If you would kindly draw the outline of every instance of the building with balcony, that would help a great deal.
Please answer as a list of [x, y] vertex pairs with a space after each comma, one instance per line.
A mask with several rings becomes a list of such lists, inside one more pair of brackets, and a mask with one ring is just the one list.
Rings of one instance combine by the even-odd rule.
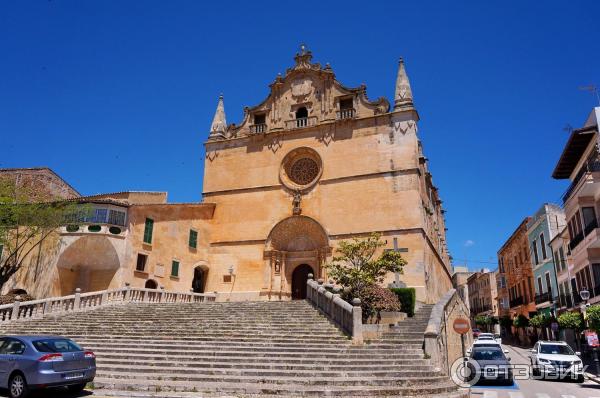
[[494, 298], [497, 294], [496, 287], [495, 273], [490, 271], [489, 269], [481, 269], [481, 270], [472, 274], [467, 281], [469, 296], [469, 305], [472, 323], [475, 327], [475, 318], [478, 316], [495, 316], [496, 308]]
[[506, 283], [506, 288], [508, 292], [509, 302], [509, 316], [513, 318], [519, 315], [523, 315], [529, 318], [532, 314], [536, 312], [535, 297], [535, 289], [533, 283], [533, 270], [530, 257], [529, 248], [529, 242], [527, 232], [527, 225], [531, 221], [531, 217], [526, 217], [511, 235], [498, 252], [499, 267], [505, 271]]
[[529, 242], [530, 256], [533, 268], [533, 272], [535, 291], [535, 302], [538, 313], [545, 314], [551, 316], [559, 305], [559, 292], [553, 252], [550, 243], [566, 225], [564, 212], [558, 205], [546, 203], [533, 215], [527, 226], [527, 233]]
[[509, 296], [507, 288], [507, 283], [506, 274], [503, 266], [499, 264], [498, 268], [494, 271], [495, 275], [496, 285], [496, 294], [493, 298], [495, 303], [496, 309], [495, 314], [498, 318], [510, 316], [510, 307]]
[[556, 271], [559, 294], [559, 298], [557, 308], [558, 313], [568, 310], [576, 306], [580, 302], [580, 298], [576, 288], [576, 279], [572, 277], [574, 268], [570, 254], [569, 243], [569, 236], [568, 229], [565, 225], [560, 232], [550, 241]]
[[600, 107], [596, 107], [591, 112], [582, 127], [571, 132], [552, 175], [556, 179], [568, 179], [572, 182], [563, 197], [567, 228], [569, 238], [568, 249], [572, 263], [572, 269], [567, 265], [566, 271], [570, 280], [571, 295], [574, 301], [578, 300], [580, 291], [586, 289], [590, 291], [591, 298], [590, 303], [600, 302], [600, 230], [598, 226], [598, 216], [600, 209], [600, 166], [598, 124], [600, 117]]

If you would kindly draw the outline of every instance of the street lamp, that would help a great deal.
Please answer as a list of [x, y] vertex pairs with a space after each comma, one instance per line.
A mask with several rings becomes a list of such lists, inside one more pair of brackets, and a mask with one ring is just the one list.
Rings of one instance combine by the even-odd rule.
[[[580, 296], [584, 303], [581, 307], [584, 318], [586, 328], [588, 327], [588, 323], [586, 315], [587, 305], [587, 301], [588, 301], [590, 297], [590, 293], [585, 286], [580, 292]], [[596, 370], [596, 374], [600, 374], [600, 364], [598, 356], [596, 347], [592, 347], [593, 357], [593, 358], [595, 365]]]

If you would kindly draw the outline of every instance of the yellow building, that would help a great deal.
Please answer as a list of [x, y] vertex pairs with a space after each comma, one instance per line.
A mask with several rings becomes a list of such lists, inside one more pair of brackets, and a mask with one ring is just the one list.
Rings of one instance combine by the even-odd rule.
[[[303, 48], [295, 57], [295, 65], [270, 84], [271, 93], [262, 103], [244, 110], [244, 118], [240, 123], [227, 126], [223, 98], [219, 98], [217, 109], [207, 141], [204, 173], [203, 204], [168, 204], [165, 197], [154, 197], [149, 194], [124, 199], [109, 195], [86, 197], [85, 201], [105, 201], [106, 206], [127, 207], [120, 244], [111, 236], [109, 215], [102, 219], [100, 232], [62, 230], [63, 237], [76, 236], [77, 240], [101, 233], [113, 240], [113, 265], [106, 267], [108, 260], [91, 267], [90, 253], [111, 251], [105, 245], [71, 242], [60, 253], [72, 251], [68, 265], [56, 267], [72, 270], [75, 276], [60, 278], [61, 293], [83, 285], [90, 289], [122, 286], [125, 281], [135, 286], [154, 285], [177, 290], [216, 291], [231, 300], [274, 300], [304, 297], [308, 273], [327, 279], [325, 266], [340, 241], [379, 232], [387, 242], [387, 249], [400, 251], [408, 263], [402, 275], [389, 275], [386, 282], [416, 288], [419, 301], [434, 302], [451, 288], [450, 261], [445, 238], [446, 231], [441, 201], [432, 180], [417, 132], [418, 115], [413, 103], [412, 91], [402, 59], [399, 64], [393, 106], [385, 98], [369, 101], [364, 85], [350, 89], [337, 81], [331, 67], [313, 63], [311, 52]], [[192, 239], [190, 231], [196, 231], [197, 247], [192, 250], [187, 242]], [[178, 277], [170, 276], [173, 261], [178, 261]], [[150, 225], [152, 242], [144, 244]]]

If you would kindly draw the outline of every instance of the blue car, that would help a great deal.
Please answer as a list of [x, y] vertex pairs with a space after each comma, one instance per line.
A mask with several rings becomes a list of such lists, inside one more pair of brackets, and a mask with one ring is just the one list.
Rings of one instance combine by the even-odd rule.
[[83, 390], [86, 384], [94, 379], [96, 371], [95, 353], [89, 351], [85, 351], [71, 340], [58, 336], [5, 336], [0, 338], [0, 388], [7, 388], [10, 398], [25, 398], [31, 390], [58, 387], [66, 387], [73, 392], [79, 392]]

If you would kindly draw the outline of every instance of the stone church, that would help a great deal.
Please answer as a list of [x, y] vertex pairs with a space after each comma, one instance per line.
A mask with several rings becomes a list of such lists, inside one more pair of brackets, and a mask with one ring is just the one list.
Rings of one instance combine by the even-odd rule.
[[303, 47], [295, 57], [295, 65], [271, 82], [269, 96], [257, 106], [244, 108], [244, 119], [238, 124], [226, 124], [223, 97], [219, 98], [217, 109], [205, 147], [206, 151], [203, 195], [204, 201], [216, 204], [210, 230], [208, 290], [224, 290], [222, 277], [230, 267], [234, 268], [231, 290], [239, 298], [250, 299], [302, 297], [308, 272], [327, 280], [326, 263], [339, 241], [381, 232], [390, 250], [399, 250], [408, 263], [402, 276], [389, 275], [389, 282], [416, 288], [419, 300], [433, 302], [450, 288], [450, 259], [446, 245], [444, 216], [437, 188], [433, 184], [417, 132], [418, 117], [403, 60], [399, 61], [393, 107], [386, 98], [368, 99], [364, 85], [354, 88], [346, 87], [337, 80], [331, 66], [312, 63], [312, 53]]
[[[219, 98], [216, 112], [205, 145], [203, 203], [167, 203], [167, 193], [141, 192], [122, 192], [82, 197], [75, 190], [66, 198], [94, 205], [94, 216], [61, 229], [62, 246], [46, 259], [47, 276], [32, 272], [33, 260], [4, 290], [11, 288], [37, 289], [36, 296], [70, 294], [78, 286], [84, 291], [121, 287], [126, 283], [136, 286], [184, 291], [217, 292], [222, 300], [280, 300], [305, 297], [308, 273], [327, 280], [326, 263], [330, 260], [339, 241], [381, 233], [388, 250], [398, 250], [408, 262], [402, 275], [388, 275], [385, 283], [416, 288], [418, 299], [432, 303], [451, 288], [450, 265], [442, 203], [432, 180], [418, 135], [418, 115], [403, 61], [399, 61], [393, 105], [383, 97], [370, 101], [365, 86], [350, 88], [339, 82], [330, 66], [312, 62], [312, 53], [303, 47], [295, 57], [295, 64], [271, 83], [269, 96], [257, 106], [244, 108], [244, 119], [238, 124], [227, 124], [223, 97]], [[35, 278], [47, 281], [43, 290]], [[61, 179], [52, 175], [54, 183]]]

